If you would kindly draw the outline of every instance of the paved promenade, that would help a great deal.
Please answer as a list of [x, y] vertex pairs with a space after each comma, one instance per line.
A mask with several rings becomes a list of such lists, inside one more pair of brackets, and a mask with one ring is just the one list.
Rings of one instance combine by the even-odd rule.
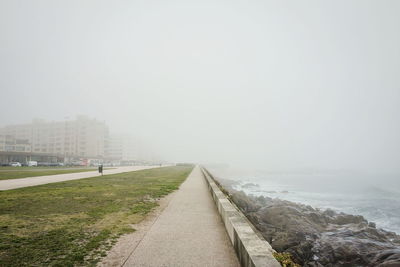
[[[7, 190], [25, 187], [58, 182], [71, 180], [75, 180], [85, 178], [95, 177], [100, 175], [97, 170], [95, 171], [85, 172], [53, 175], [47, 176], [42, 176], [23, 178], [18, 179], [2, 180], [0, 182], [0, 190]], [[133, 171], [159, 167], [160, 166], [130, 166], [128, 167], [117, 167], [114, 169], [107, 169], [103, 171], [104, 175], [110, 174], [114, 174]]]
[[236, 255], [230, 242], [222, 221], [211, 198], [211, 196], [199, 167], [195, 167], [193, 171], [181, 186], [162, 213], [155, 221], [151, 228], [134, 249], [129, 256], [123, 266], [205, 266], [240, 266]]

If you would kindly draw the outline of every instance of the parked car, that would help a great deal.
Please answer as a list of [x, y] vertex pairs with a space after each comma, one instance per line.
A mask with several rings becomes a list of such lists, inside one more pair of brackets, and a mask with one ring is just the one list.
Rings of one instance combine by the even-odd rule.
[[38, 162], [36, 161], [28, 161], [28, 164], [27, 165], [31, 167], [37, 167], [38, 166]]
[[23, 165], [19, 162], [10, 162], [9, 165], [13, 167], [20, 167]]
[[53, 167], [64, 166], [64, 163], [54, 162], [39, 162], [38, 161], [37, 166], [48, 167]]

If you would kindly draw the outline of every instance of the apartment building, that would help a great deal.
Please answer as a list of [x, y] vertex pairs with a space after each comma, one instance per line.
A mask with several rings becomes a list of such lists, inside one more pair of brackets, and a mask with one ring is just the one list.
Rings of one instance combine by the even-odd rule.
[[137, 155], [138, 150], [137, 148], [138, 146], [135, 141], [136, 141], [132, 136], [124, 134], [111, 134], [108, 142], [107, 155], [110, 159], [124, 161], [137, 160], [138, 158], [138, 153]]
[[109, 160], [114, 163], [119, 164], [117, 163], [128, 165], [141, 164], [152, 164], [159, 161], [159, 157], [155, 155], [152, 149], [150, 144], [146, 143], [142, 140], [129, 134], [110, 134], [110, 136], [106, 153]]
[[0, 151], [13, 152], [31, 152], [31, 146], [28, 139], [18, 139], [11, 135], [0, 134]]
[[0, 151], [10, 151], [13, 143], [15, 153], [22, 150], [24, 146], [25, 152], [31, 152], [37, 154], [45, 153], [47, 154], [60, 155], [66, 158], [80, 157], [83, 158], [103, 158], [105, 155], [109, 129], [105, 123], [85, 116], [78, 116], [76, 119], [63, 121], [49, 122], [42, 120], [33, 120], [33, 122], [28, 124], [10, 125], [0, 128]]

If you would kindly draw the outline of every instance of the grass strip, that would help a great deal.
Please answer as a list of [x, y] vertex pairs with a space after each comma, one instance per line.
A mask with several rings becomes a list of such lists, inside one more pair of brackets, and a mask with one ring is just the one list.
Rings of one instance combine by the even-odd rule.
[[[96, 168], [85, 168], [63, 169], [36, 169], [38, 170], [32, 169], [10, 169], [4, 170], [0, 168], [0, 180], [14, 179], [30, 177], [44, 176], [60, 174], [75, 173], [84, 172], [95, 171], [98, 169]], [[19, 167], [14, 167], [17, 168]]]
[[4, 191], [0, 191], [0, 266], [94, 266], [99, 260], [112, 246], [120, 235], [134, 231], [132, 225], [141, 221], [149, 211], [158, 205], [156, 200], [178, 188], [192, 170], [192, 166], [173, 166], [97, 177]]

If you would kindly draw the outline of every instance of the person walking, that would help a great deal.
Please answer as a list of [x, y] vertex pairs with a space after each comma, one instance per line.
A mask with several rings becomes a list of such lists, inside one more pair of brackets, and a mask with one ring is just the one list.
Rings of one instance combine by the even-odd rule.
[[102, 177], [103, 175], [103, 165], [101, 164], [99, 164], [98, 168], [98, 172], [101, 173]]

